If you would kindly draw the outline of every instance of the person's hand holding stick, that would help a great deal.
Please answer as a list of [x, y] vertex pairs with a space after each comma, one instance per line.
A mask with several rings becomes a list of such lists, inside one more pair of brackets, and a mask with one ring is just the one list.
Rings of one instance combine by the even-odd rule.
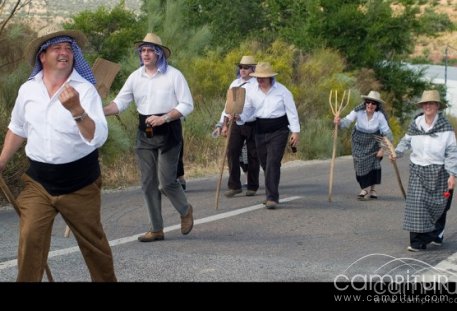
[[[347, 94], [347, 99], [346, 96], [346, 91], [344, 91], [343, 95], [340, 102], [338, 104], [338, 94], [337, 90], [330, 90], [329, 99], [329, 103], [332, 113], [334, 117], [334, 122], [335, 126], [333, 136], [333, 147], [331, 165], [330, 167], [329, 184], [328, 201], [331, 202], [332, 191], [333, 185], [333, 174], [336, 155], [336, 151], [338, 130], [339, 125], [340, 121], [340, 115], [342, 111], [346, 108], [350, 101], [350, 89]], [[346, 102], [344, 101], [346, 97]]]

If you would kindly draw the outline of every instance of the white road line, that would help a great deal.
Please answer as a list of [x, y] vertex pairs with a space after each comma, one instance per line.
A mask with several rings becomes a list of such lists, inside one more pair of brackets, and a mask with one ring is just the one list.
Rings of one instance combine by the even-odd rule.
[[[422, 275], [423, 278], [421, 280], [424, 282], [436, 282], [445, 280], [447, 282], [457, 282], [457, 253], [455, 253], [450, 256], [439, 263], [434, 267], [436, 269], [431, 269]], [[438, 277], [441, 276], [441, 278]]]
[[[200, 219], [194, 221], [194, 225], [198, 225], [231, 217], [264, 208], [264, 204], [259, 204], [248, 207], [242, 208], [232, 211], [214, 215], [210, 216]], [[66, 255], [77, 252], [79, 252], [79, 246], [72, 247], [53, 251], [49, 252], [48, 257], [49, 258]], [[137, 241], [138, 234], [131, 236], [113, 240], [108, 243], [112, 246], [116, 246], [135, 241]], [[0, 270], [1, 270], [17, 266], [17, 259], [7, 261], [3, 262], [0, 262]], [[164, 232], [168, 232], [180, 229], [180, 224], [178, 225], [174, 225], [164, 228]], [[278, 201], [281, 203], [293, 201], [302, 197], [298, 196], [294, 196], [292, 197], [285, 198]]]

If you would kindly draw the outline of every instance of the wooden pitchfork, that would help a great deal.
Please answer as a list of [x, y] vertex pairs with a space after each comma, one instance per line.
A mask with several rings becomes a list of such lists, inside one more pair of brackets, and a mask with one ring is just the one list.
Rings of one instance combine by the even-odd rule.
[[[338, 102], [338, 90], [330, 90], [329, 99], [329, 103], [332, 113], [334, 117], [339, 117], [342, 112], [350, 102], [350, 89], [347, 94], [347, 99], [346, 96], [346, 91], [344, 91], [343, 95], [340, 102]], [[339, 124], [335, 124], [333, 140], [333, 145], [332, 158], [330, 168], [329, 180], [329, 184], [328, 201], [332, 203], [332, 199], [333, 177], [336, 154], [337, 140], [338, 128]], [[346, 97], [346, 102], [344, 101]]]
[[406, 195], [402, 182], [398, 167], [396, 161], [396, 157], [397, 157], [394, 146], [393, 145], [389, 139], [385, 136], [380, 136], [376, 135], [375, 138], [380, 144], [384, 151], [391, 155], [394, 159], [391, 159], [392, 166], [393, 165], [397, 180], [399, 186], [404, 199], [406, 199]]
[[[108, 96], [109, 91], [114, 80], [121, 67], [120, 64], [112, 62], [102, 58], [97, 58], [94, 63], [92, 68], [96, 81], [96, 88], [101, 98], [104, 99]], [[69, 226], [67, 225], [64, 233], [64, 237], [68, 238], [71, 232]], [[119, 115], [116, 115], [117, 119], [126, 131], [126, 126], [121, 120]]]
[[[0, 187], [6, 198], [10, 203], [20, 218], [20, 211], [17, 204], [16, 200], [13, 194], [10, 190], [1, 174], [0, 177]], [[54, 280], [50, 269], [46, 261], [45, 266], [45, 270], [47, 278], [49, 282], [54, 282]]]
[[[239, 114], [243, 111], [245, 98], [245, 89], [241, 87], [232, 87], [227, 92], [227, 96], [225, 112], [233, 116]], [[218, 209], [219, 205], [220, 190], [225, 163], [225, 160], [227, 156], [227, 152], [231, 134], [233, 122], [235, 122], [234, 118], [230, 119], [228, 125], [228, 131], [227, 135], [221, 163], [219, 179], [217, 184], [215, 204], [216, 204], [216, 209]]]

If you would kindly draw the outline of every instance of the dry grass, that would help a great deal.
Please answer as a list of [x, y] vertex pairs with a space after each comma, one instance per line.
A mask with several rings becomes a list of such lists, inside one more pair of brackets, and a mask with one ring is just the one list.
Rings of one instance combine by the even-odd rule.
[[[101, 170], [102, 170], [103, 186], [106, 189], [120, 189], [136, 185], [140, 185], [140, 174], [135, 156], [134, 154], [130, 154], [110, 165], [102, 165]], [[185, 156], [184, 160], [185, 178], [194, 178], [212, 175], [219, 173], [220, 167], [219, 159], [215, 159], [206, 163], [202, 164], [191, 163]]]
[[140, 181], [139, 172], [134, 153], [126, 156], [114, 163], [108, 166], [102, 164], [101, 169], [104, 188], [112, 189], [115, 188], [123, 188], [128, 187], [134, 185], [139, 185]]
[[[126, 188], [131, 186], [140, 185], [140, 176], [136, 160], [134, 154], [132, 154], [108, 166], [101, 166], [103, 182], [103, 187], [106, 189], [119, 189]], [[186, 179], [217, 175], [220, 173], [221, 157], [214, 159], [203, 164], [192, 163], [184, 157], [185, 175]], [[287, 147], [283, 160], [284, 163], [301, 159], [298, 153], [291, 153]], [[224, 174], [227, 173], [227, 161], [225, 161]]]
[[[450, 33], [446, 32], [434, 38], [426, 37], [419, 37], [414, 51], [411, 57], [423, 57], [434, 64], [444, 63], [446, 44], [456, 49], [448, 49], [448, 58], [451, 60], [457, 60], [457, 32], [452, 32]], [[436, 13], [442, 13], [447, 14], [452, 22], [457, 23], [457, 0], [437, 0], [438, 5], [434, 6], [433, 8]], [[421, 9], [425, 9], [427, 5], [423, 5]]]

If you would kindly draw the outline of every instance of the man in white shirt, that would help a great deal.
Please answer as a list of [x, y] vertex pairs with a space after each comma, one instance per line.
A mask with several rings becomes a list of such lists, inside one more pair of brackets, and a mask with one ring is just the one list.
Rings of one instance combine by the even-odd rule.
[[[246, 144], [248, 161], [247, 170], [247, 187], [246, 196], [254, 196], [259, 188], [259, 177], [260, 165], [258, 160], [255, 142], [255, 115], [245, 122], [239, 120], [233, 123], [227, 150], [227, 157], [229, 170], [228, 189], [224, 194], [227, 197], [231, 197], [242, 192], [242, 188], [240, 172], [240, 156], [242, 152], [243, 145]], [[247, 93], [251, 87], [257, 86], [257, 80], [249, 75], [255, 71], [256, 62], [253, 56], [242, 56], [238, 68], [238, 77], [230, 84], [229, 89], [236, 87], [244, 87]], [[224, 110], [221, 117], [222, 129], [222, 135], [227, 136], [228, 132], [228, 119]]]
[[270, 63], [264, 62], [260, 62], [256, 67], [256, 71], [249, 75], [257, 78], [258, 86], [252, 88], [247, 94], [245, 108], [237, 120], [246, 121], [254, 117], [256, 118], [256, 132], [255, 137], [257, 152], [261, 166], [265, 173], [265, 188], [266, 196], [265, 205], [267, 209], [274, 209], [278, 206], [279, 200], [279, 189], [281, 162], [285, 151], [286, 145], [289, 143], [291, 147], [297, 147], [299, 142], [299, 137], [300, 127], [298, 114], [292, 94], [285, 86], [275, 80], [277, 73], [273, 71]]
[[162, 211], [161, 210], [161, 194], [166, 195], [181, 216], [181, 233], [185, 235], [189, 234], [193, 226], [193, 207], [188, 203], [184, 190], [176, 178], [179, 155], [182, 143], [182, 128], [180, 118], [189, 115], [193, 110], [193, 99], [186, 80], [180, 71], [168, 64], [167, 60], [171, 53], [170, 49], [162, 44], [160, 37], [153, 33], [148, 33], [142, 41], [136, 42], [141, 64], [140, 68], [136, 70], [130, 75], [114, 100], [104, 108], [105, 115], [112, 115], [124, 111], [133, 100], [136, 104], [139, 117], [139, 122], [136, 147], [136, 152], [141, 174], [143, 191], [151, 222], [151, 229], [137, 239], [141, 242], [148, 242], [164, 240]]
[[41, 35], [30, 43], [26, 50], [26, 58], [34, 68], [28, 81], [20, 87], [0, 157], [0, 172], [4, 169], [7, 163], [22, 144], [26, 141], [25, 152], [31, 165], [23, 177], [25, 185], [17, 200], [20, 211], [20, 231], [18, 257], [18, 274], [17, 281], [24, 282], [28, 281], [37, 282], [41, 281], [49, 252], [53, 221], [59, 212], [74, 234], [93, 281], [116, 282], [112, 254], [100, 220], [101, 198], [100, 194], [101, 184], [100, 168], [98, 160], [98, 149], [106, 141], [108, 133], [106, 120], [103, 113], [101, 99], [95, 87], [95, 78], [81, 52], [79, 45], [84, 45], [87, 39], [80, 31], [62, 30], [53, 27], [43, 29]]

